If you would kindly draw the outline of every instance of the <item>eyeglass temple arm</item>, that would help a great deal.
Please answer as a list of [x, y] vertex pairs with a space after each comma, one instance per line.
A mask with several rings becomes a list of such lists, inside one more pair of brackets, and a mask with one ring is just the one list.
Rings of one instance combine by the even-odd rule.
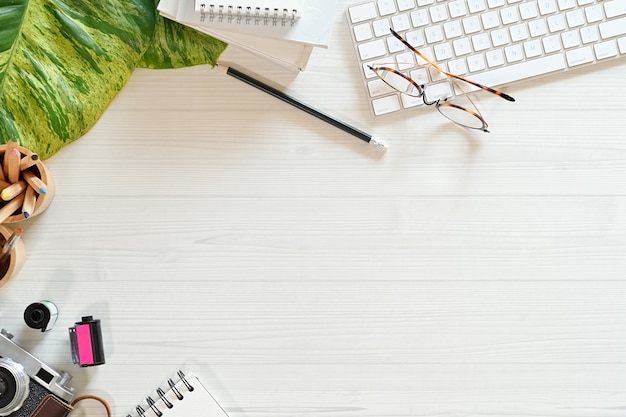
[[502, 92], [473, 81], [467, 79], [446, 71], [433, 62], [418, 50], [414, 47], [405, 39], [391, 28], [390, 29], [391, 33], [400, 41], [412, 51], [421, 58], [436, 69], [441, 72], [450, 77], [457, 79], [486, 91], [494, 94], [508, 101], [514, 102], [516, 100], [511, 96]]

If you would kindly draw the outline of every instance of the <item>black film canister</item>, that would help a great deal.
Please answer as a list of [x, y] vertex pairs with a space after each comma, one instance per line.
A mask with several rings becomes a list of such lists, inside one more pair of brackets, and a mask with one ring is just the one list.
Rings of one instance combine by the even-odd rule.
[[52, 329], [58, 317], [58, 310], [55, 304], [49, 301], [44, 301], [32, 303], [26, 309], [24, 313], [24, 320], [28, 326], [34, 329], [39, 329], [44, 332]]

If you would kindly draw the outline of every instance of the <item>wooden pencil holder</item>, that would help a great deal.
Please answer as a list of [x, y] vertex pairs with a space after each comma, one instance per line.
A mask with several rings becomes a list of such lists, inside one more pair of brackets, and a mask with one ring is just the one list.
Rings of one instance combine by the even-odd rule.
[[[10, 199], [5, 201], [4, 198], [0, 198], [0, 223], [14, 223], [22, 221], [28, 218], [37, 216], [46, 210], [53, 200], [55, 193], [55, 183], [51, 175], [41, 160], [34, 153], [27, 149], [20, 146], [12, 145], [19, 152], [20, 164], [20, 169], [17, 180], [8, 178], [4, 170], [4, 166], [3, 162], [7, 152], [8, 144], [2, 144], [0, 147], [0, 167], [3, 171], [1, 180], [3, 188], [0, 191], [5, 191], [7, 184], [12, 185], [18, 181], [21, 185], [26, 184], [26, 189], [31, 186], [29, 182], [33, 181], [32, 177], [45, 187], [45, 194], [39, 190], [35, 193], [33, 206], [30, 212], [25, 212], [23, 208], [23, 204], [19, 204], [19, 200], [24, 200], [25, 195], [19, 195], [15, 198]], [[29, 181], [26, 181], [26, 176], [28, 176]], [[11, 148], [9, 152], [13, 152]]]
[[[8, 282], [10, 278], [18, 273], [22, 267], [25, 261], [26, 253], [25, 246], [22, 239], [19, 239], [13, 248], [0, 258], [0, 288]], [[0, 225], [0, 248], [2, 248], [6, 242], [11, 236], [12, 232], [4, 227]]]

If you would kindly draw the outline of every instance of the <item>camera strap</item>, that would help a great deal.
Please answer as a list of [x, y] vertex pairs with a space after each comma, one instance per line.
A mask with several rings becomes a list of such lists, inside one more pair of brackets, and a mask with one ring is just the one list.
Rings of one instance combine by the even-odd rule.
[[[98, 401], [99, 402], [103, 405], [106, 411], [107, 415], [107, 417], [112, 417], [112, 415], [111, 410], [107, 401], [101, 397], [94, 395], [84, 395], [76, 398], [71, 404], [73, 408], [78, 402], [89, 399]], [[61, 415], [58, 417], [64, 417], [67, 415]], [[55, 417], [57, 416], [53, 416], [51, 417]], [[43, 414], [42, 417], [44, 417]]]

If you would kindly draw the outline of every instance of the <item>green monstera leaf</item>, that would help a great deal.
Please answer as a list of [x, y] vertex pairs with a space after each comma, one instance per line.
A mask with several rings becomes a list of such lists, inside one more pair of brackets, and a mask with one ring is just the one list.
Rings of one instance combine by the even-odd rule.
[[159, 16], [154, 0], [0, 0], [0, 143], [14, 138], [23, 146], [47, 158], [69, 143], [84, 135], [98, 120], [111, 101], [123, 87], [134, 69], [139, 66], [149, 68], [172, 68], [200, 64], [215, 64], [226, 44]]

